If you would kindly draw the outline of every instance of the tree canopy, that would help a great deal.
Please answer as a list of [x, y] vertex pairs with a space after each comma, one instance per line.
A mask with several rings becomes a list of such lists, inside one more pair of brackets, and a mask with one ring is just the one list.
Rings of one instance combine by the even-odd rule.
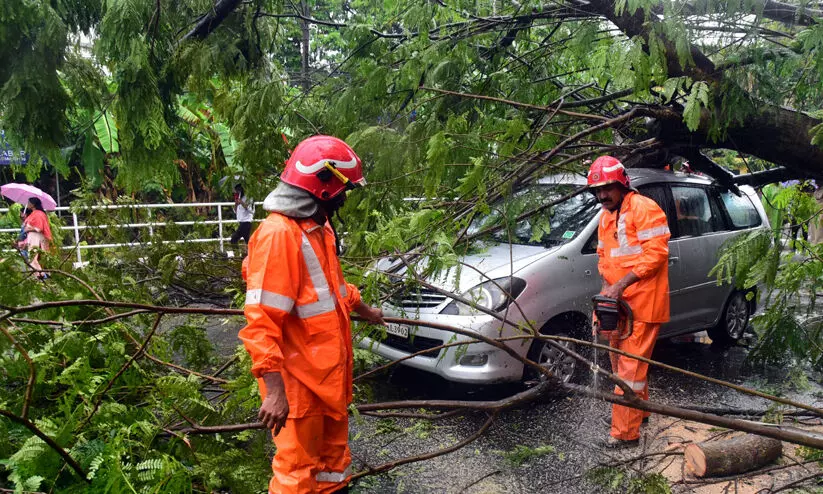
[[[217, 167], [231, 165], [255, 183], [274, 175], [289, 152], [283, 134], [292, 141], [319, 131], [351, 139], [379, 181], [422, 169], [409, 184], [431, 194], [451, 178], [489, 174], [517, 182], [578, 161], [568, 159], [608, 151], [620, 155], [631, 164], [660, 167], [678, 156], [722, 179], [729, 175], [706, 155], [706, 150], [725, 149], [789, 169], [793, 176], [819, 176], [823, 171], [823, 129], [820, 125], [823, 34], [819, 7], [767, 0], [670, 2], [600, 1], [529, 2], [403, 1], [324, 1], [154, 0], [11, 2], [3, 6], [0, 34], [0, 124], [17, 144], [66, 172], [68, 164], [80, 162], [95, 184], [105, 163], [122, 185], [133, 188], [150, 178], [168, 187], [180, 179], [180, 159]], [[207, 126], [200, 146], [191, 144], [191, 127]], [[199, 117], [186, 111], [186, 102], [202, 105]], [[513, 175], [494, 173], [497, 164]]]

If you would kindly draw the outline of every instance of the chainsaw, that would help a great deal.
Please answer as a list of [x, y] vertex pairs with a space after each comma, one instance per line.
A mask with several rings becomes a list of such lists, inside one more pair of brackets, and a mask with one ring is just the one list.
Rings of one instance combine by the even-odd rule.
[[633, 327], [633, 314], [631, 308], [624, 300], [611, 298], [600, 295], [597, 295], [592, 298], [594, 318], [593, 323], [594, 330], [599, 338], [605, 340], [624, 340], [628, 338], [632, 335]]

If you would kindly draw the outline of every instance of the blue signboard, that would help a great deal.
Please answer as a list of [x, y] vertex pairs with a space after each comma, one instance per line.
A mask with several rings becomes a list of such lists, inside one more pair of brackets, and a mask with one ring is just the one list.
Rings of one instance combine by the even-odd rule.
[[12, 148], [5, 138], [5, 134], [3, 130], [0, 130], [0, 166], [8, 166], [12, 164], [19, 164], [23, 165], [27, 164], [28, 156], [23, 150], [16, 150]]

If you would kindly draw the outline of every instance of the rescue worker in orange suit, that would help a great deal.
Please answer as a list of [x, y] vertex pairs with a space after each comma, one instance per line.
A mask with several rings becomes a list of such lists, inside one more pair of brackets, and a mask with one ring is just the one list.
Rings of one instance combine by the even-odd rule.
[[[610, 345], [627, 352], [650, 358], [661, 324], [669, 320], [668, 242], [670, 234], [666, 215], [654, 200], [638, 194], [630, 185], [629, 178], [622, 163], [611, 156], [602, 156], [592, 163], [587, 178], [588, 186], [603, 207], [598, 230], [598, 269], [603, 280], [601, 295], [627, 302], [632, 311], [634, 320], [632, 336], [620, 341], [615, 333], [611, 337]], [[650, 414], [641, 410], [613, 404], [610, 436], [604, 445], [613, 448], [632, 447], [638, 444], [641, 424]], [[642, 399], [648, 399], [648, 364], [621, 355], [611, 354], [613, 371]], [[622, 395], [622, 390], [616, 386], [615, 392]]]
[[270, 213], [251, 237], [243, 264], [243, 275], [247, 285], [245, 312], [248, 324], [238, 333], [252, 359], [251, 373], [257, 378], [262, 400], [258, 418], [272, 430], [277, 451], [272, 463], [273, 473], [268, 490], [273, 494], [348, 492], [351, 459], [348, 443], [348, 407], [352, 397], [352, 370], [353, 360], [349, 313], [354, 311], [370, 323], [383, 324], [382, 311], [362, 302], [357, 287], [345, 281], [338, 258], [338, 245], [331, 218], [344, 202], [347, 190], [365, 185], [360, 159], [344, 141], [330, 136], [313, 136], [300, 143], [287, 161], [280, 183], [264, 202], [263, 208]]

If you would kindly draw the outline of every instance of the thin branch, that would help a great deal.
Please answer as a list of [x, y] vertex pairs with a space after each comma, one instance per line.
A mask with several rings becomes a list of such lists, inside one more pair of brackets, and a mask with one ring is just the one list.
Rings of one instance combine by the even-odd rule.
[[70, 467], [87, 483], [91, 482], [82, 468], [69, 454], [66, 450], [61, 447], [57, 442], [40, 430], [35, 424], [24, 418], [16, 415], [9, 411], [4, 409], [0, 409], [0, 414], [12, 421], [24, 426], [43, 441], [63, 458]]
[[374, 467], [370, 467], [366, 470], [352, 475], [351, 480], [355, 480], [362, 477], [381, 473], [405, 464], [422, 461], [445, 455], [460, 449], [473, 442], [483, 435], [491, 426], [498, 414], [492, 413], [480, 429], [476, 433], [461, 441], [451, 446], [432, 452], [393, 461], [380, 465]]
[[0, 326], [0, 332], [2, 332], [23, 357], [26, 361], [29, 368], [29, 375], [21, 413], [22, 419], [27, 419], [30, 405], [32, 400], [33, 393], [36, 377], [36, 371], [34, 363], [26, 350], [11, 334], [1, 323]]
[[609, 121], [608, 117], [604, 117], [599, 115], [587, 114], [567, 111], [550, 106], [543, 106], [535, 105], [483, 95], [451, 91], [423, 86], [418, 89], [459, 97], [489, 101], [500, 103], [516, 107], [536, 110], [544, 112], [555, 112], [583, 119], [594, 120]]
[[143, 353], [157, 330], [164, 314], [159, 312], [151, 329], [144, 339], [143, 343], [127, 362], [124, 363], [116, 374], [110, 379], [105, 387], [99, 394], [90, 413], [86, 418], [79, 426], [77, 430], [83, 429], [90, 421], [97, 411], [105, 396], [114, 383]]

